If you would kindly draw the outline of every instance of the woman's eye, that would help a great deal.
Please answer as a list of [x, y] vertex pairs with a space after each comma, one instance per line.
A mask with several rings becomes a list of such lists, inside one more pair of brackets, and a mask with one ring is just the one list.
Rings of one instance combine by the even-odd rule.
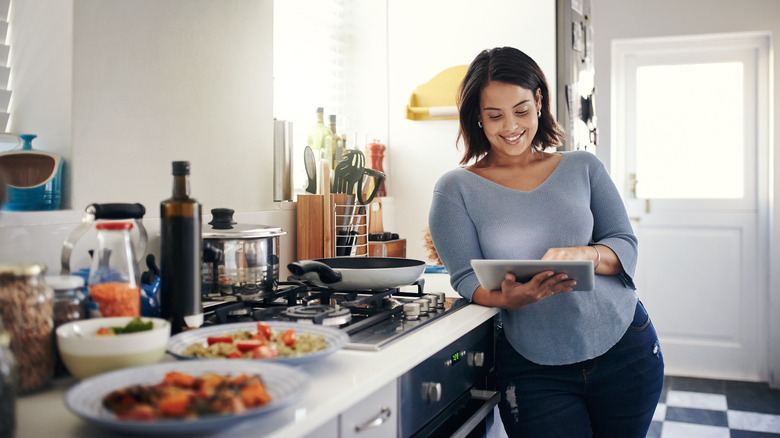
[[502, 116], [500, 115], [490, 115], [489, 118], [493, 120], [499, 119]]
[[526, 114], [529, 112], [526, 110], [521, 110], [523, 111], [518, 111], [514, 114], [521, 116]]

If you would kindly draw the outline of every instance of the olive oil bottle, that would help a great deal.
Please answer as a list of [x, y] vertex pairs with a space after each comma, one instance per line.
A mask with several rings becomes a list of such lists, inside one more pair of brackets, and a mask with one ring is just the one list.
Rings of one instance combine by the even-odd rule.
[[170, 321], [172, 334], [178, 333], [186, 329], [200, 327], [203, 322], [203, 313], [201, 299], [202, 208], [199, 202], [190, 197], [190, 163], [186, 161], [176, 161], [172, 163], [173, 189], [172, 197], [160, 203], [161, 227], [161, 281], [160, 288], [161, 316]]

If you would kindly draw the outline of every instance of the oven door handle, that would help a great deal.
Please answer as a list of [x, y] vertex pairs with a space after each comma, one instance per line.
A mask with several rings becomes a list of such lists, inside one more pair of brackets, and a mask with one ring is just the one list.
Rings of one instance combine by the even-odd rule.
[[485, 401], [480, 408], [459, 427], [451, 436], [451, 438], [465, 438], [476, 428], [479, 423], [491, 413], [500, 400], [500, 393], [495, 391], [472, 389], [470, 391], [472, 399], [481, 400]]

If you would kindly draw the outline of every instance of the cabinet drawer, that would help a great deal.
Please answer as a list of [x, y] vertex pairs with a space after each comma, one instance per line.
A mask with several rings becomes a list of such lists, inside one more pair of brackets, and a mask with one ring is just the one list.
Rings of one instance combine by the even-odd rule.
[[392, 382], [359, 402], [354, 406], [340, 415], [341, 431], [340, 438], [396, 438], [398, 429], [397, 386], [397, 381]]

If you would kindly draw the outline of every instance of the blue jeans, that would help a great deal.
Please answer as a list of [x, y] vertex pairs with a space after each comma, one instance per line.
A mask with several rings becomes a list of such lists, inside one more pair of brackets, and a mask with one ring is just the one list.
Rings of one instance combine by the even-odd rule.
[[499, 333], [496, 350], [497, 387], [502, 395], [499, 407], [503, 424], [509, 437], [580, 438], [590, 437], [603, 438], [645, 438], [662, 390], [664, 365], [656, 332], [644, 307], [638, 302], [633, 321], [620, 341], [608, 351], [599, 357], [574, 364], [558, 366], [545, 366], [532, 363], [516, 352], [506, 339], [503, 332]]

